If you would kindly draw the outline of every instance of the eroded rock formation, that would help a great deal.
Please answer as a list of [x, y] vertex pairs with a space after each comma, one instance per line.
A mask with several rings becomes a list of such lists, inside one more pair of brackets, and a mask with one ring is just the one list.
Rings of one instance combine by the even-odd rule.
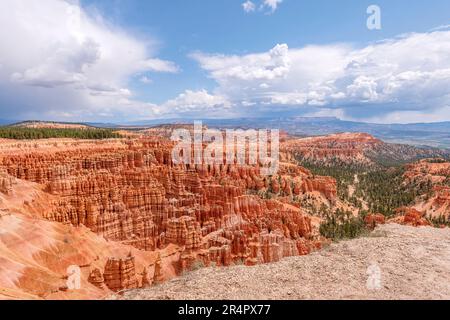
[[391, 221], [394, 222], [401, 224], [408, 225], [416, 227], [423, 226], [428, 226], [431, 224], [426, 220], [425, 215], [425, 213], [412, 208], [404, 207], [397, 209], [397, 217], [392, 219]]
[[344, 133], [319, 137], [315, 137], [299, 139], [292, 139], [283, 144], [282, 150], [287, 153], [292, 154], [303, 161], [312, 162], [319, 162], [324, 164], [330, 161], [339, 161], [343, 163], [347, 163], [352, 164], [356, 163], [366, 165], [371, 164], [372, 160], [367, 156], [366, 151], [375, 149], [383, 145], [382, 141], [368, 134], [362, 133]]
[[365, 217], [364, 221], [368, 228], [373, 229], [375, 229], [376, 226], [387, 223], [386, 222], [386, 219], [384, 215], [380, 214], [369, 214]]
[[[249, 265], [278, 261], [284, 257], [307, 254], [321, 246], [321, 240], [316, 226], [294, 198], [309, 193], [317, 194], [330, 203], [336, 202], [336, 182], [330, 178], [313, 176], [310, 172], [289, 161], [281, 163], [279, 174], [271, 177], [261, 176], [258, 166], [218, 165], [174, 165], [171, 158], [172, 143], [161, 139], [145, 138], [101, 141], [51, 140], [18, 143], [9, 142], [0, 146], [0, 191], [13, 199], [26, 198], [18, 193], [26, 185], [35, 190], [27, 201], [20, 201], [20, 211], [30, 219], [42, 219], [52, 227], [89, 231], [89, 248], [76, 254], [86, 257], [78, 265], [87, 265], [82, 275], [84, 284], [93, 292], [120, 291], [163, 281], [192, 268], [197, 264], [225, 266], [242, 263]], [[56, 262], [58, 272], [63, 278], [70, 258]], [[77, 250], [75, 246], [68, 251], [62, 247], [56, 254], [65, 257]], [[95, 248], [97, 239], [102, 239], [103, 253]], [[39, 296], [40, 294], [27, 285], [25, 291]], [[14, 180], [20, 181], [20, 188], [13, 189]], [[8, 200], [12, 208], [18, 208], [13, 200]], [[133, 251], [130, 256], [122, 254], [124, 250]], [[114, 250], [120, 250], [121, 256], [117, 255]], [[46, 250], [46, 244], [42, 243], [42, 250]], [[141, 275], [135, 270], [145, 270]], [[71, 294], [70, 290], [63, 295]]]
[[135, 258], [129, 254], [125, 259], [121, 259], [111, 258], [106, 263], [103, 275], [104, 281], [106, 286], [111, 290], [117, 292], [122, 291], [128, 289], [134, 289], [138, 287], [138, 283], [136, 275], [135, 264]]
[[436, 219], [439, 218], [443, 218], [448, 219], [450, 216], [450, 162], [440, 159], [427, 159], [413, 163], [406, 166], [406, 171], [404, 175], [405, 181], [406, 184], [415, 185], [425, 185], [429, 189], [427, 194], [419, 195], [417, 200], [417, 204], [413, 206], [414, 210], [423, 212], [425, 216]]

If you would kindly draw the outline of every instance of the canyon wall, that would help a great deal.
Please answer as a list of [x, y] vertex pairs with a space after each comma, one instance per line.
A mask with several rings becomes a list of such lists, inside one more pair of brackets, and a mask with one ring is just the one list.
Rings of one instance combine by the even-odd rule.
[[[199, 266], [226, 266], [243, 263], [247, 265], [277, 261], [284, 257], [307, 254], [321, 246], [322, 240], [311, 217], [293, 200], [297, 196], [309, 193], [317, 193], [330, 204], [336, 201], [336, 183], [332, 178], [314, 176], [308, 171], [290, 162], [281, 163], [278, 175], [269, 177], [260, 176], [259, 167], [218, 164], [214, 165], [175, 165], [171, 158], [172, 143], [161, 139], [145, 138], [101, 141], [51, 140], [17, 143], [8, 141], [0, 146], [0, 190], [10, 213], [16, 207], [23, 220], [37, 219], [72, 230], [88, 230], [90, 246], [99, 240], [109, 248], [93, 263], [87, 257], [83, 263], [90, 266], [83, 275], [84, 283], [94, 292], [120, 291], [160, 282]], [[25, 184], [29, 184], [40, 197], [24, 202], [19, 195]], [[41, 297], [44, 293], [27, 286], [25, 291]], [[65, 264], [61, 261], [57, 268], [62, 278]], [[52, 291], [68, 294], [63, 285]], [[120, 246], [120, 254], [114, 254], [115, 246]], [[64, 256], [66, 252], [62, 249], [57, 253]], [[19, 278], [30, 277], [24, 272]], [[20, 184], [14, 191], [14, 181]], [[18, 207], [12, 204], [19, 201]], [[66, 264], [74, 261], [69, 258]]]
[[440, 159], [427, 159], [413, 163], [406, 166], [406, 171], [404, 175], [405, 183], [408, 184], [416, 184], [428, 185], [429, 190], [428, 194], [418, 196], [417, 203], [412, 209], [427, 217], [436, 218], [434, 219], [443, 218], [448, 219], [450, 216], [450, 162]]

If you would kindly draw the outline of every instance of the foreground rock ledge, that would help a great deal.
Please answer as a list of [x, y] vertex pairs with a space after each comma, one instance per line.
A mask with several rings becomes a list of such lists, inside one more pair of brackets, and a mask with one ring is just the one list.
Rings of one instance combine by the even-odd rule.
[[[429, 227], [414, 228], [395, 224], [388, 224], [378, 228], [368, 237], [333, 244], [325, 249], [307, 256], [287, 258], [280, 262], [252, 267], [241, 266], [226, 268], [209, 268], [200, 270], [153, 288], [128, 291], [121, 299], [241, 299], [450, 299], [450, 229], [437, 229]], [[367, 282], [372, 265], [378, 265], [381, 272], [381, 290], [367, 290]]]

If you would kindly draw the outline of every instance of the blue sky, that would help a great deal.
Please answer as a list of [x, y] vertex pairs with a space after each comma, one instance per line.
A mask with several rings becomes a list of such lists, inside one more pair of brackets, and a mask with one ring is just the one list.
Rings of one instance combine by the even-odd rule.
[[[210, 53], [241, 54], [266, 51], [280, 43], [286, 43], [291, 47], [300, 47], [311, 44], [325, 44], [343, 42], [351, 42], [357, 45], [364, 45], [369, 42], [392, 37], [409, 32], [424, 32], [436, 27], [450, 23], [450, 2], [445, 0], [435, 1], [430, 5], [428, 1], [392, 0], [385, 1], [361, 0], [310, 0], [284, 0], [273, 14], [268, 14], [269, 10], [262, 12], [246, 13], [242, 8], [243, 0], [99, 0], [84, 0], [81, 4], [89, 10], [100, 10], [106, 18], [138, 35], [155, 37], [159, 42], [159, 54], [166, 59], [176, 61], [184, 71], [174, 76], [160, 75], [148, 75], [155, 80], [151, 88], [134, 83], [133, 85], [142, 97], [160, 103], [173, 97], [188, 87], [195, 90], [214, 88], [214, 84], [188, 55], [197, 50]], [[382, 8], [382, 29], [378, 31], [367, 30], [366, 23], [368, 6], [375, 3]]]
[[[1, 44], [4, 52], [0, 54], [0, 118], [12, 119], [38, 117], [55, 120], [92, 121], [119, 121], [171, 117], [199, 118], [203, 117], [278, 116], [283, 114], [311, 116], [329, 115], [351, 120], [379, 122], [408, 122], [450, 120], [450, 57], [448, 28], [433, 29], [450, 24], [450, 1], [438, 0], [431, 5], [426, 1], [300, 0], [252, 0], [250, 4], [254, 9], [246, 13], [242, 4], [248, 0], [83, 0], [79, 1], [49, 0], [4, 0], [0, 5]], [[366, 26], [367, 6], [377, 4], [381, 10], [382, 30], [369, 30]]]

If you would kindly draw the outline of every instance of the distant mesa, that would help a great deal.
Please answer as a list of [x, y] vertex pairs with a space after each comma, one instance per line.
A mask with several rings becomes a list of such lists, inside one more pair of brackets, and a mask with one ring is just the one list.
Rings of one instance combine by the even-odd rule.
[[282, 150], [291, 153], [296, 156], [301, 163], [314, 163], [320, 165], [353, 165], [373, 167], [371, 166], [398, 165], [417, 160], [427, 158], [441, 157], [448, 158], [450, 154], [448, 150], [429, 147], [418, 147], [402, 144], [387, 143], [367, 133], [340, 133], [314, 137], [290, 139], [282, 145]]
[[[71, 128], [88, 127], [131, 130], [135, 131], [164, 126], [173, 125], [193, 124], [195, 120], [202, 120], [204, 125], [213, 128], [225, 129], [229, 128], [252, 129], [266, 128], [271, 129], [282, 129], [291, 135], [302, 136], [321, 136], [346, 132], [358, 133], [362, 131], [386, 142], [412, 145], [417, 146], [429, 146], [439, 148], [450, 148], [450, 122], [399, 124], [379, 124], [342, 120], [332, 117], [315, 117], [285, 116], [283, 117], [243, 118], [227, 119], [158, 119], [129, 122], [96, 122], [74, 123], [43, 121], [26, 121], [15, 124], [24, 127], [30, 127], [60, 128]], [[13, 122], [0, 119], [0, 124], [6, 125]]]
[[89, 125], [78, 123], [61, 122], [43, 121], [24, 121], [22, 122], [21, 122], [10, 125], [10, 127], [21, 128], [44, 129], [91, 129], [96, 127], [94, 127]]

